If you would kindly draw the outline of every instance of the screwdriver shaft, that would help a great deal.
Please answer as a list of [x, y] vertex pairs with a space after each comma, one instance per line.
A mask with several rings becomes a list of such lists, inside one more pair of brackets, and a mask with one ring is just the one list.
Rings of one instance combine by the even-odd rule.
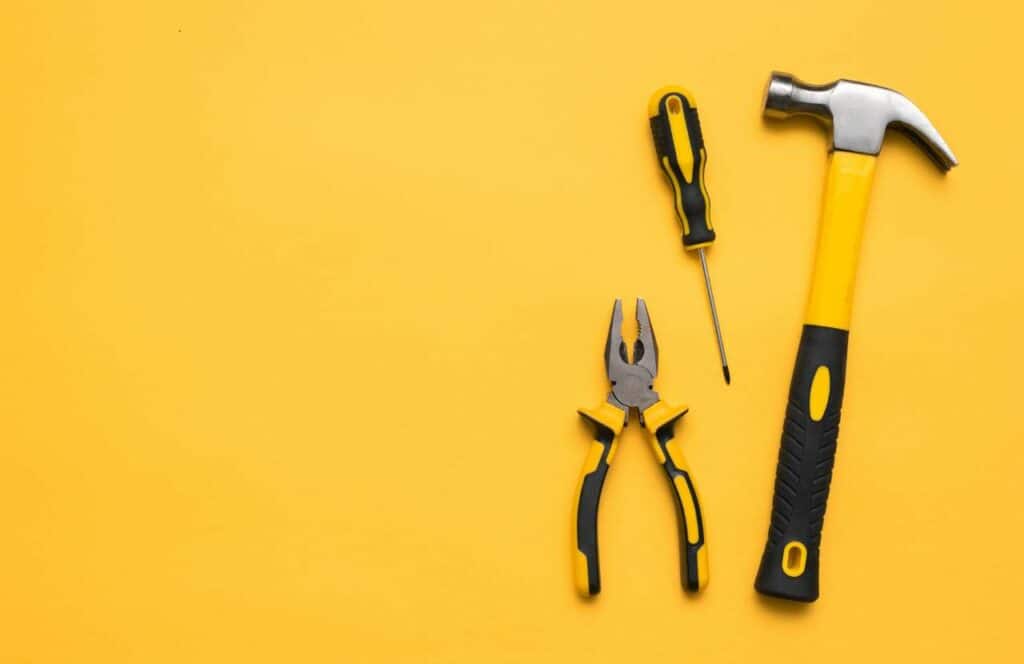
[[726, 355], [722, 333], [708, 268], [704, 250], [702, 247], [697, 250], [699, 256], [702, 269], [716, 337], [722, 366], [723, 373], [726, 384], [730, 384], [731, 378]]

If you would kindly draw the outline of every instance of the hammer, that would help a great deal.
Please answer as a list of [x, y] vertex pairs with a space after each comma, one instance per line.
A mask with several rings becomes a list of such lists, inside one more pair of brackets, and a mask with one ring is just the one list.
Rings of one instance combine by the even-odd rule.
[[804, 324], [791, 382], [777, 467], [770, 528], [754, 588], [764, 595], [811, 603], [819, 596], [819, 546], [834, 461], [843, 393], [854, 280], [867, 205], [876, 162], [888, 127], [904, 131], [945, 172], [958, 164], [952, 152], [925, 115], [908, 98], [891, 89], [843, 79], [824, 85], [809, 85], [788, 74], [774, 72], [767, 85], [764, 102], [764, 115], [773, 119], [805, 114], [823, 121], [831, 130], [832, 140], [816, 256]]

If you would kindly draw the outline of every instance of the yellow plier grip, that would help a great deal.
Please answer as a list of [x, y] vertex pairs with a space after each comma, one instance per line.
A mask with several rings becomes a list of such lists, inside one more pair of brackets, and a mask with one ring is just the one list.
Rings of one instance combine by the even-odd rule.
[[674, 493], [679, 529], [681, 575], [683, 587], [689, 591], [699, 591], [706, 587], [709, 579], [709, 569], [703, 517], [699, 498], [688, 466], [682, 453], [680, 441], [674, 437], [675, 424], [689, 409], [685, 406], [672, 407], [661, 400], [644, 411], [643, 416], [645, 427], [652, 435], [651, 444], [658, 461], [662, 464]]
[[[645, 426], [652, 436], [651, 441], [656, 456], [664, 468], [674, 495], [678, 515], [682, 584], [687, 591], [697, 591], [706, 587], [709, 577], [703, 518], [697, 493], [689, 469], [674, 437], [674, 423], [688, 411], [687, 407], [672, 407], [659, 400], [643, 412]], [[575, 561], [575, 582], [578, 592], [586, 598], [601, 592], [597, 532], [597, 517], [601, 491], [617, 447], [617, 438], [624, 425], [623, 411], [610, 404], [603, 403], [595, 409], [580, 409], [579, 414], [594, 427], [594, 436], [579, 481], [574, 525]]]
[[579, 409], [579, 414], [594, 427], [594, 437], [583, 467], [578, 485], [573, 537], [575, 546], [574, 575], [577, 590], [584, 597], [594, 596], [600, 592], [600, 579], [597, 538], [597, 518], [600, 496], [606, 476], [617, 446], [617, 438], [625, 423], [623, 411], [604, 401], [594, 409]]

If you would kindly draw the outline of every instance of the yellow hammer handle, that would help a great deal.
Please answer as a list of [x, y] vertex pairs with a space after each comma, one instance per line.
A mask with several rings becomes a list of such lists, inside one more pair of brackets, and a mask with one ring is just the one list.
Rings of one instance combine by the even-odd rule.
[[819, 596], [819, 570], [820, 542], [837, 446], [843, 392], [853, 290], [863, 227], [875, 165], [875, 156], [837, 151], [830, 158], [816, 258], [805, 321], [792, 376], [778, 460], [769, 534], [754, 587], [763, 594], [803, 602], [812, 602]]
[[837, 151], [831, 155], [827, 176], [823, 210], [819, 231], [815, 263], [805, 319], [805, 324], [849, 330], [854, 285], [866, 212], [876, 163], [876, 156]]

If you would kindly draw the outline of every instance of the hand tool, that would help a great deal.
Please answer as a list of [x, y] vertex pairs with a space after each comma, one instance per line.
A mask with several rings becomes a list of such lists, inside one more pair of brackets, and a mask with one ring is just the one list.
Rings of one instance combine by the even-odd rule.
[[636, 308], [638, 335], [634, 343], [632, 362], [628, 357], [621, 329], [623, 319], [621, 299], [615, 301], [604, 354], [606, 372], [612, 387], [605, 402], [592, 409], [579, 409], [579, 414], [593, 426], [594, 437], [579, 480], [574, 537], [576, 543], [575, 576], [577, 588], [582, 595], [588, 597], [600, 593], [600, 581], [597, 541], [597, 517], [600, 494], [617, 446], [617, 437], [627, 422], [631, 409], [636, 409], [640, 422], [652, 436], [651, 445], [658, 460], [663, 466], [674, 494], [679, 526], [682, 583], [686, 590], [695, 591], [704, 588], [708, 581], [708, 564], [703, 519], [697, 494], [678, 440], [674, 438], [674, 425], [689, 409], [684, 406], [670, 406], [662, 400], [652, 386], [658, 370], [658, 350], [646, 305], [643, 299], [637, 299]]
[[696, 251], [701, 265], [725, 382], [730, 384], [731, 376], [705, 254], [705, 249], [714, 243], [716, 236], [710, 218], [710, 201], [704, 180], [707, 157], [694, 97], [689, 91], [677, 86], [667, 86], [656, 91], [649, 101], [649, 119], [659, 163], [673, 189], [676, 214], [683, 227], [682, 243], [687, 251]]
[[800, 114], [818, 118], [831, 128], [832, 142], [814, 269], [801, 339], [792, 377], [776, 473], [771, 523], [755, 586], [761, 594], [811, 603], [819, 595], [819, 546], [834, 461], [843, 393], [853, 287], [864, 220], [876, 161], [888, 126], [906, 132], [944, 172], [958, 164], [955, 156], [927, 118], [913, 103], [897, 91], [844, 79], [823, 85], [809, 85], [787, 74], [775, 72], [769, 80], [764, 101], [765, 116], [779, 118]]

